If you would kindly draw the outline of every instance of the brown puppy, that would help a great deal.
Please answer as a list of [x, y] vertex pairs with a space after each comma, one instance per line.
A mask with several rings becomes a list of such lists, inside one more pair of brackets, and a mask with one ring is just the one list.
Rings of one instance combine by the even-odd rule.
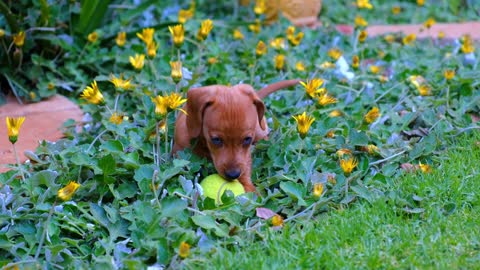
[[[247, 192], [254, 192], [255, 188], [251, 181], [251, 145], [268, 136], [268, 127], [264, 116], [265, 106], [261, 99], [278, 90], [297, 84], [300, 80], [288, 80], [269, 85], [257, 92], [249, 84], [241, 84], [230, 87], [221, 85], [215, 85], [191, 89], [187, 92], [187, 102], [184, 109], [188, 115], [180, 113], [176, 121], [174, 139], [173, 153], [192, 146], [195, 154], [212, 159], [217, 172], [223, 177], [228, 180], [238, 179], [242, 184]], [[191, 141], [196, 138], [196, 142]]]

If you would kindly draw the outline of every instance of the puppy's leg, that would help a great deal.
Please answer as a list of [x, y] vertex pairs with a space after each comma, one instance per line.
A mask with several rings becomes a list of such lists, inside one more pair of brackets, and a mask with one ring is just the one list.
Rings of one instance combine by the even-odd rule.
[[243, 186], [246, 192], [256, 192], [256, 189], [251, 180], [251, 168], [252, 164], [251, 157], [248, 157], [247, 163], [247, 167], [245, 168], [245, 172], [239, 177], [239, 181]]

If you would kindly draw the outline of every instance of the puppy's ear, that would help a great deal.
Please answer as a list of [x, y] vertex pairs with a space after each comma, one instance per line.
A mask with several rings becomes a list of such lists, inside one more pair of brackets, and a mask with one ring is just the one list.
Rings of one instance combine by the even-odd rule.
[[200, 136], [203, 124], [203, 115], [205, 108], [213, 103], [215, 99], [215, 94], [217, 90], [218, 86], [212, 85], [214, 86], [209, 86], [190, 89], [187, 93], [187, 97], [186, 110], [187, 113], [186, 122], [190, 137], [193, 138]]
[[258, 124], [256, 128], [255, 137], [255, 142], [259, 140], [267, 137], [268, 133], [268, 129], [266, 124], [266, 120], [264, 116], [266, 108], [263, 102], [257, 94], [253, 87], [251, 85], [245, 84], [241, 84], [236, 87], [238, 87], [252, 99], [254, 105], [255, 105], [258, 117]]

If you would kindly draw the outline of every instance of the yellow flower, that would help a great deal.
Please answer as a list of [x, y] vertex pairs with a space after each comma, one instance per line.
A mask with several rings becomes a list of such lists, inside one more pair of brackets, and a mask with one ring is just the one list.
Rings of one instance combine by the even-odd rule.
[[368, 112], [367, 113], [364, 118], [365, 120], [365, 122], [369, 123], [369, 124], [375, 121], [380, 115], [379, 109], [378, 107], [374, 107]]
[[341, 57], [343, 53], [342, 52], [339, 48], [333, 48], [329, 50], [328, 51], [328, 56], [332, 58], [332, 59], [336, 61], [337, 60]]
[[286, 29], [286, 33], [287, 39], [292, 38], [290, 37], [294, 36], [296, 29], [294, 26], [290, 26]]
[[61, 200], [65, 201], [70, 200], [73, 195], [74, 195], [76, 191], [80, 186], [81, 185], [73, 181], [71, 181], [64, 187], [59, 190], [57, 195]]
[[47, 86], [47, 89], [50, 90], [54, 90], [55, 86], [56, 85], [52, 82], [49, 82]]
[[201, 26], [197, 33], [197, 39], [201, 41], [205, 40], [208, 36], [210, 32], [213, 28], [213, 22], [209, 19], [205, 19], [207, 20], [202, 21]]
[[281, 226], [283, 225], [284, 221], [283, 217], [277, 214], [273, 216], [271, 222], [272, 222], [272, 226], [276, 227]]
[[174, 62], [170, 62], [171, 70], [171, 77], [175, 83], [177, 83], [181, 80], [183, 76], [182, 71], [182, 62], [180, 61], [172, 61]]
[[434, 19], [430, 17], [431, 18], [426, 19], [428, 20], [424, 22], [424, 26], [428, 29], [432, 27], [436, 22], [435, 19]]
[[256, 19], [254, 24], [249, 24], [248, 29], [249, 27], [249, 30], [256, 34], [258, 34], [260, 32], [261, 28], [261, 23], [259, 19]]
[[439, 31], [438, 34], [438, 39], [441, 39], [445, 38], [445, 32], [443, 31]]
[[185, 242], [181, 242], [180, 244], [178, 253], [181, 258], [185, 258], [189, 256], [190, 252], [190, 246], [189, 244]]
[[87, 36], [88, 41], [92, 43], [95, 43], [98, 39], [98, 33], [95, 31], [91, 33]]
[[274, 57], [274, 64], [276, 69], [278, 70], [282, 70], [284, 66], [285, 62], [285, 55], [281, 54], [279, 54]]
[[136, 33], [137, 37], [143, 41], [147, 46], [151, 43], [153, 42], [153, 37], [155, 30], [152, 28], [144, 28], [143, 30], [142, 28], [142, 33]]
[[329, 117], [338, 117], [343, 115], [344, 114], [340, 111], [338, 110], [334, 110], [329, 113]]
[[402, 41], [404, 45], [411, 45], [415, 42], [416, 38], [416, 35], [412, 33], [413, 34], [406, 35], [408, 36], [403, 37]]
[[181, 47], [184, 41], [184, 28], [182, 24], [180, 24], [173, 26], [174, 27], [170, 26], [168, 27], [170, 32], [172, 36], [173, 42], [176, 47]]
[[319, 197], [322, 196], [324, 189], [324, 185], [321, 183], [317, 183], [313, 185], [313, 194], [315, 197]]
[[390, 34], [389, 34], [385, 36], [384, 39], [387, 43], [393, 43], [395, 40], [395, 36]]
[[102, 94], [97, 85], [96, 81], [94, 80], [91, 84], [91, 86], [87, 86], [83, 91], [81, 95], [81, 99], [82, 98], [93, 104], [99, 104], [104, 102], [104, 99]]
[[424, 173], [431, 173], [432, 171], [431, 165], [430, 167], [428, 164], [422, 164], [420, 161], [419, 166], [420, 170]]
[[325, 92], [325, 88], [320, 88], [320, 87], [324, 82], [324, 80], [319, 78], [315, 78], [311, 80], [307, 80], [307, 82], [306, 83], [302, 81], [300, 83], [305, 89], [306, 92], [309, 97], [314, 98], [318, 95], [320, 95], [324, 93]]
[[116, 112], [114, 112], [109, 119], [110, 122], [116, 125], [118, 125], [122, 123], [123, 121], [123, 115], [119, 114]]
[[334, 130], [331, 130], [327, 132], [325, 136], [328, 138], [332, 138], [335, 137], [335, 133]]
[[347, 175], [351, 173], [356, 166], [358, 165], [358, 162], [356, 158], [354, 157], [352, 157], [348, 159], [341, 159], [340, 162], [340, 166], [345, 174]]
[[18, 47], [22, 47], [24, 44], [25, 39], [26, 35], [24, 31], [22, 31], [17, 34], [14, 34], [13, 36], [13, 40], [14, 44]]
[[445, 70], [444, 72], [444, 76], [446, 80], [450, 80], [454, 78], [455, 76], [455, 70]]
[[188, 10], [184, 9], [180, 9], [178, 12], [178, 22], [179, 22], [183, 24], [188, 20], [190, 16], [188, 15], [190, 15]]
[[364, 27], [368, 26], [368, 22], [362, 17], [363, 16], [357, 15], [354, 20], [354, 23], [355, 27]]
[[0, 38], [3, 38], [5, 35], [5, 30], [0, 28]]
[[302, 72], [306, 70], [306, 68], [304, 64], [302, 63], [304, 62], [298, 61], [295, 66], [296, 70], [300, 71]]
[[315, 120], [316, 119], [312, 116], [307, 116], [305, 111], [303, 114], [301, 114], [294, 116], [293, 117], [297, 123], [297, 131], [298, 131], [301, 138], [304, 139], [309, 130], [309, 129], [311, 125]]
[[189, 9], [180, 9], [178, 13], [178, 21], [183, 24], [189, 19], [192, 18], [195, 12], [195, 3], [196, 2], [192, 1]]
[[125, 80], [123, 79], [123, 75], [119, 75], [121, 76], [119, 77], [114, 76], [116, 75], [110, 74], [110, 79], [109, 81], [115, 86], [116, 90], [129, 90], [133, 88], [134, 87], [131, 83], [131, 79], [127, 79]]
[[369, 67], [371, 73], [376, 74], [380, 72], [381, 68], [380, 66], [372, 65]]
[[156, 115], [164, 116], [166, 113], [174, 110], [181, 106], [181, 105], [187, 101], [187, 99], [183, 99], [181, 95], [177, 93], [171, 93], [170, 95], [164, 96], [158, 96], [152, 99], [155, 105], [155, 111]]
[[421, 84], [427, 83], [426, 82], [425, 78], [419, 75], [412, 75], [407, 79], [417, 88], [418, 88], [422, 85]]
[[207, 62], [212, 65], [218, 62], [218, 59], [215, 57], [211, 57], [209, 58], [208, 58]]
[[388, 77], [383, 75], [380, 75], [376, 78], [382, 83], [384, 83], [389, 81], [389, 78]]
[[344, 148], [337, 150], [336, 153], [339, 158], [343, 157], [345, 155], [351, 156], [352, 155], [352, 151], [349, 149]]
[[298, 46], [303, 38], [304, 37], [304, 33], [302, 32], [300, 32], [295, 35], [296, 28], [293, 26], [289, 26], [286, 31], [286, 35], [287, 39], [292, 46]]
[[368, 9], [372, 9], [373, 7], [371, 3], [370, 4], [369, 0], [357, 0], [357, 7], [361, 9], [365, 8]]
[[359, 67], [360, 61], [358, 55], [354, 55], [352, 58], [352, 66], [354, 69], [358, 69]]
[[392, 14], [396, 15], [400, 13], [401, 11], [401, 7], [399, 6], [393, 6], [391, 10]]
[[267, 53], [268, 48], [267, 48], [266, 44], [262, 41], [260, 40], [257, 45], [256, 48], [256, 56], [259, 57]]
[[243, 40], [244, 38], [244, 36], [241, 31], [238, 28], [234, 30], [233, 34], [233, 38], [237, 40]]
[[424, 0], [417, 0], [416, 3], [417, 1], [417, 5], [422, 6], [424, 5]]
[[31, 91], [30, 90], [29, 95], [31, 100], [35, 100], [36, 98], [37, 97], [35, 92]]
[[151, 43], [147, 44], [147, 54], [150, 58], [154, 58], [156, 55], [158, 47], [156, 43], [153, 40]]
[[19, 117], [15, 118], [11, 117], [6, 117], [6, 121], [8, 137], [10, 142], [13, 144], [15, 144], [18, 138], [20, 128], [22, 125], [25, 119], [25, 117]]
[[116, 40], [115, 40], [117, 45], [120, 47], [123, 47], [125, 45], [126, 41], [126, 32], [119, 32], [117, 35]]
[[254, 10], [255, 14], [260, 15], [265, 13], [267, 7], [266, 6], [265, 0], [256, 0], [255, 7], [254, 5]]
[[429, 86], [430, 85], [424, 84], [417, 88], [417, 91], [418, 89], [420, 95], [423, 96], [427, 96], [431, 95], [431, 87]]
[[324, 106], [335, 103], [337, 102], [336, 98], [333, 97], [328, 95], [328, 93], [324, 93], [324, 94], [319, 96], [318, 99], [318, 103], [322, 106]]
[[378, 147], [376, 145], [370, 144], [366, 146], [364, 150], [365, 151], [372, 155], [377, 154], [379, 151]]
[[280, 37], [278, 37], [270, 41], [270, 46], [277, 50], [284, 49], [286, 48], [286, 46], [284, 38]]
[[462, 37], [463, 41], [461, 48], [462, 52], [465, 54], [473, 53], [475, 50], [474, 44], [472, 39], [471, 39], [470, 35], [465, 35]]
[[358, 41], [361, 43], [363, 43], [366, 39], [368, 36], [368, 34], [366, 30], [361, 30], [358, 36]]
[[135, 69], [140, 70], [142, 69], [144, 65], [145, 55], [143, 54], [138, 55], [136, 53], [134, 57], [130, 56], [129, 59], [129, 60], [131, 64]]
[[385, 52], [382, 50], [378, 50], [377, 53], [378, 53], [378, 57], [380, 58], [384, 58], [385, 56]]
[[295, 35], [293, 35], [289, 38], [288, 39], [291, 45], [294, 46], [294, 47], [299, 45], [302, 40], [304, 36], [304, 34], [303, 32], [299, 32]]
[[329, 62], [330, 61], [326, 61], [324, 62], [319, 66], [324, 69], [334, 68], [336, 67], [335, 63]]

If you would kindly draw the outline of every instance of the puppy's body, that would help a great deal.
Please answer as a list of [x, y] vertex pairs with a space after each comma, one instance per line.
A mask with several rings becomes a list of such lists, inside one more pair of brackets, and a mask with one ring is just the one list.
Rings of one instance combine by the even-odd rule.
[[176, 120], [173, 153], [192, 146], [191, 143], [194, 139], [193, 152], [198, 155], [212, 159], [217, 172], [226, 179], [238, 179], [242, 184], [247, 192], [254, 192], [255, 188], [251, 181], [251, 145], [256, 142], [267, 137], [268, 133], [268, 128], [264, 117], [265, 107], [261, 99], [271, 93], [283, 88], [297, 84], [299, 80], [289, 80], [270, 85], [257, 92], [250, 85], [241, 84], [230, 87], [221, 85], [216, 85], [191, 89], [187, 94], [187, 102], [185, 108], [187, 115], [181, 113]]

